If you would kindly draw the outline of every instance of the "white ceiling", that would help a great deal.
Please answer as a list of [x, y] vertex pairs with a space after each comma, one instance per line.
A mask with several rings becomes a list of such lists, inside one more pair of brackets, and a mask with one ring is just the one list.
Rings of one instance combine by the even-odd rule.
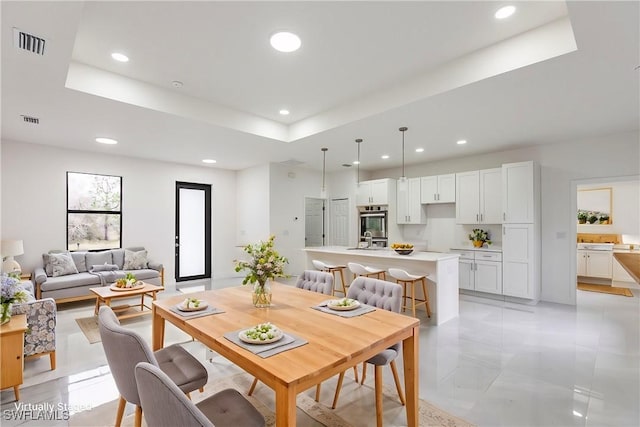
[[[327, 168], [334, 171], [356, 159], [355, 138], [363, 138], [361, 161], [363, 170], [400, 166], [400, 126], [406, 126], [407, 164], [638, 129], [639, 109], [639, 22], [639, 2], [514, 2], [518, 12], [506, 21], [495, 21], [493, 14], [503, 2], [2, 2], [2, 138], [100, 152], [201, 165], [201, 158], [215, 158], [219, 168], [240, 169], [270, 161], [298, 160], [314, 170], [322, 167], [321, 147], [328, 147]], [[15, 50], [12, 39], [13, 26], [48, 39], [44, 57]], [[280, 29], [296, 32], [302, 39], [302, 49], [289, 55], [277, 52], [268, 45], [269, 36]], [[112, 51], [124, 52], [132, 59], [124, 65], [109, 58]], [[117, 146], [103, 146], [93, 141], [99, 135], [120, 140]], [[21, 114], [40, 117], [40, 125], [24, 124]], [[173, 79], [185, 83], [179, 90], [170, 85]], [[282, 107], [292, 111], [286, 118], [277, 113]], [[454, 144], [461, 137], [470, 141], [465, 147]], [[425, 147], [425, 153], [415, 154], [415, 147]]]

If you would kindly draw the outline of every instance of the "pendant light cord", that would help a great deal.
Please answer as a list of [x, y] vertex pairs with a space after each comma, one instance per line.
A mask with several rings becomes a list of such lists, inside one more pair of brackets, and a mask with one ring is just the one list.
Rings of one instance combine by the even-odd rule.
[[360, 143], [364, 140], [360, 139], [356, 139], [357, 147], [357, 181], [358, 185], [360, 181], [359, 177], [360, 161]]
[[328, 148], [321, 148], [321, 150], [323, 153], [323, 163], [322, 182], [322, 190], [324, 191], [326, 187], [325, 186], [325, 180], [326, 160], [326, 153], [328, 150]]
[[404, 135], [405, 137], [405, 131], [409, 129], [406, 127], [400, 127], [399, 129], [402, 133], [402, 178], [405, 178], [405, 140]]

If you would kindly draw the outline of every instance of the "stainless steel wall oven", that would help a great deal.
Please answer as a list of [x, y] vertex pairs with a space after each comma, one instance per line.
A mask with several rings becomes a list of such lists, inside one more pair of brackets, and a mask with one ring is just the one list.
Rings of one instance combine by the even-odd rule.
[[372, 237], [372, 242], [374, 246], [385, 247], [387, 246], [387, 241], [388, 237], [387, 232], [387, 226], [388, 210], [372, 210], [369, 207], [369, 210], [360, 211], [359, 218], [360, 241], [365, 241], [365, 232], [370, 232]]

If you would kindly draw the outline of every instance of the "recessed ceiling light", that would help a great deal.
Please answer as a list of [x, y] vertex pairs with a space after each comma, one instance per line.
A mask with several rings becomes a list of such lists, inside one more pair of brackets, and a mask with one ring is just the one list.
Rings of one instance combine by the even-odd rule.
[[356, 161], [351, 162], [353, 163], [353, 165], [357, 165], [361, 163], [360, 162], [356, 160]]
[[109, 138], [102, 137], [99, 137], [95, 138], [95, 141], [102, 144], [113, 145], [117, 144], [118, 142], [119, 141]]
[[515, 6], [510, 5], [501, 8], [495, 12], [495, 15], [494, 15], [496, 19], [504, 19], [510, 17], [515, 11], [516, 10]]
[[389, 159], [389, 155], [382, 155], [381, 158], [384, 159]]
[[175, 80], [171, 82], [172, 86], [176, 88], [182, 88], [183, 86], [183, 82]]
[[279, 112], [280, 115], [288, 115], [290, 114], [289, 110], [283, 109], [282, 108]]
[[217, 161], [213, 159], [203, 159], [202, 161], [203, 163], [212, 164], [216, 163]]
[[111, 57], [115, 60], [121, 62], [128, 62], [129, 60], [129, 58], [125, 55], [121, 53], [115, 52], [111, 54]]
[[415, 151], [418, 153], [424, 152], [424, 148], [417, 148]]
[[467, 140], [458, 140], [457, 143], [459, 145], [463, 145], [467, 143]]
[[279, 32], [272, 35], [270, 39], [270, 42], [273, 48], [281, 52], [289, 53], [295, 51], [299, 49], [301, 45], [301, 41], [299, 37], [295, 34], [288, 32]]

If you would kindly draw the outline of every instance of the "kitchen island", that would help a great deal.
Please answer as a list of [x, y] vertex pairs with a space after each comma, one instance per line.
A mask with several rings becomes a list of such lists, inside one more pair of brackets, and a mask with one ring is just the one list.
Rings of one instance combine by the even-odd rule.
[[[307, 269], [313, 269], [312, 260], [317, 259], [330, 263], [347, 265], [348, 262], [354, 262], [387, 270], [391, 267], [403, 269], [412, 274], [426, 274], [428, 290], [430, 298], [430, 307], [432, 311], [432, 323], [439, 325], [451, 319], [458, 317], [459, 312], [458, 293], [458, 254], [454, 254], [434, 252], [414, 252], [409, 255], [399, 255], [394, 251], [386, 248], [376, 249], [350, 249], [345, 247], [331, 246], [305, 248]], [[416, 298], [423, 298], [419, 285], [416, 289]], [[396, 281], [387, 274], [387, 280]], [[350, 279], [346, 278], [347, 282], [350, 283]], [[345, 275], [349, 276], [348, 270]]]

